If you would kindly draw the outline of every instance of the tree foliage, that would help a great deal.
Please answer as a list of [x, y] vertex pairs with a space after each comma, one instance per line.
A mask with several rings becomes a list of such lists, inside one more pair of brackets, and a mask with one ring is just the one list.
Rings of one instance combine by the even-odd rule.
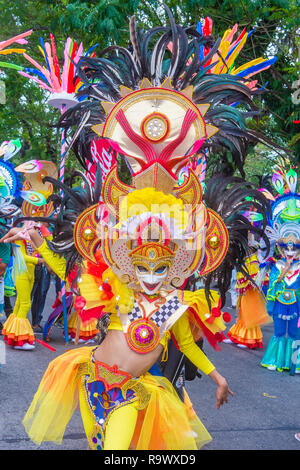
[[[268, 57], [276, 55], [278, 59], [272, 68], [261, 73], [258, 77], [260, 85], [267, 91], [259, 97], [264, 113], [259, 122], [254, 120], [247, 124], [262, 131], [270, 137], [293, 152], [292, 158], [296, 164], [300, 159], [299, 125], [292, 122], [300, 119], [299, 105], [292, 103], [293, 84], [300, 79], [299, 59], [299, 33], [300, 15], [296, 0], [168, 0], [167, 3], [178, 22], [184, 25], [195, 24], [199, 19], [208, 16], [213, 19], [213, 36], [222, 35], [225, 30], [238, 23], [240, 30], [245, 27], [247, 31], [254, 29], [253, 33], [240, 54], [237, 65], [260, 56]], [[31, 56], [41, 61], [41, 56], [38, 47], [40, 37], [48, 41], [50, 32], [54, 33], [58, 53], [62, 53], [65, 41], [68, 36], [83, 42], [85, 50], [97, 43], [99, 50], [111, 44], [128, 45], [128, 22], [131, 15], [136, 14], [139, 27], [150, 27], [165, 23], [167, 19], [160, 1], [152, 0], [15, 0], [11, 2], [0, 0], [1, 14], [1, 41], [32, 28], [34, 31], [26, 48]], [[43, 91], [13, 70], [2, 69], [1, 76], [6, 86], [6, 104], [0, 106], [0, 141], [20, 137], [24, 143], [19, 159], [29, 159], [33, 158], [48, 159], [58, 162], [60, 154], [60, 133], [55, 124], [59, 118], [59, 112], [50, 108], [47, 104], [47, 93]], [[259, 148], [262, 166], [270, 161], [268, 150]], [[25, 65], [24, 57], [16, 55], [7, 60], [13, 60], [15, 64]], [[256, 171], [249, 162], [247, 166], [248, 176]], [[67, 168], [73, 167], [75, 160], [70, 156], [67, 162]], [[253, 149], [251, 158], [254, 162], [257, 149]]]

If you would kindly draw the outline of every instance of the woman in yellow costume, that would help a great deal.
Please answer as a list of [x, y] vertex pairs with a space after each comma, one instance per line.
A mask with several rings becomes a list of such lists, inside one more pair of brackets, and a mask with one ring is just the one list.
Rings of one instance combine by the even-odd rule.
[[[264, 214], [266, 209], [264, 197], [239, 178], [217, 178], [208, 183], [203, 201], [201, 183], [191, 169], [182, 186], [177, 184], [181, 167], [203, 146], [214, 150], [214, 145], [228, 145], [236, 159], [242, 161], [249, 134], [244, 124], [242, 113], [229, 105], [240, 101], [244, 110], [251, 108], [250, 90], [238, 77], [209, 75], [205, 67], [217, 53], [220, 42], [201, 37], [196, 31], [176, 25], [166, 5], [172, 28], [160, 28], [137, 34], [135, 20], [131, 19], [131, 50], [112, 46], [103, 52], [108, 59], [82, 59], [81, 76], [85, 83], [82, 92], [90, 97], [64, 114], [62, 123], [66, 128], [81, 123], [73, 140], [73, 147], [81, 162], [91, 161], [90, 145], [98, 133], [100, 144], [109, 142], [112, 151], [105, 156], [111, 161], [112, 152], [125, 158], [132, 175], [130, 186], [119, 180], [117, 164], [111, 167], [102, 185], [99, 165], [92, 185], [88, 176], [75, 172], [84, 180], [85, 194], [77, 194], [70, 186], [45, 178], [65, 192], [57, 200], [61, 207], [55, 223], [52, 242], [43, 240], [34, 228], [28, 234], [47, 264], [62, 278], [66, 278], [76, 263], [80, 268], [74, 288], [79, 290], [77, 305], [80, 315], [111, 316], [107, 334], [98, 347], [82, 347], [68, 352], [51, 362], [23, 421], [26, 430], [32, 440], [61, 442], [67, 424], [79, 402], [85, 431], [91, 448], [108, 450], [195, 449], [210, 441], [210, 436], [193, 410], [187, 395], [183, 404], [167, 379], [153, 372], [153, 367], [160, 356], [167, 360], [169, 339], [204, 373], [216, 383], [217, 407], [228, 401], [231, 392], [226, 381], [193, 340], [205, 336], [213, 347], [218, 348], [225, 328], [221, 310], [234, 266], [241, 266], [246, 253], [247, 239], [243, 234], [251, 230], [251, 224], [240, 217], [240, 205], [245, 209], [249, 192], [258, 209]], [[196, 271], [206, 278], [205, 290], [192, 292], [181, 290], [183, 283]], [[199, 49], [204, 43], [212, 48], [207, 58], [199, 61]], [[15, 228], [1, 240], [10, 241], [18, 239], [19, 228]], [[220, 294], [210, 290], [210, 280], [217, 275]], [[159, 36], [150, 54], [147, 46], [158, 32]], [[225, 107], [232, 117], [228, 121], [221, 118]], [[99, 260], [103, 260], [108, 269], [98, 268]], [[173, 45], [172, 52], [165, 52], [171, 40]]]
[[[253, 252], [246, 257], [245, 263], [247, 272], [247, 276], [243, 273], [237, 272], [237, 279], [236, 288], [238, 292], [237, 308], [238, 316], [238, 320], [230, 329], [227, 333], [230, 342], [234, 343], [241, 347], [247, 347], [251, 349], [264, 347], [262, 342], [263, 336], [260, 326], [272, 321], [267, 312], [266, 307], [266, 302], [263, 295], [258, 288], [254, 286], [250, 279], [255, 280], [260, 270], [259, 263], [256, 253], [249, 247], [249, 251]], [[224, 342], [228, 342], [226, 339]]]
[[33, 255], [34, 253], [32, 245], [29, 241], [23, 240], [19, 240], [16, 244], [26, 265], [19, 274], [16, 275], [15, 280], [15, 286], [17, 294], [15, 305], [12, 313], [6, 321], [3, 327], [2, 333], [4, 336], [4, 341], [15, 349], [30, 350], [35, 348], [35, 336], [30, 322], [27, 317], [31, 304], [31, 293], [34, 281], [34, 273], [35, 265], [43, 262], [42, 258]]
[[[28, 228], [34, 225], [34, 222], [26, 222], [20, 233], [20, 237], [14, 247], [14, 268], [13, 270], [15, 286], [17, 294], [14, 310], [5, 323], [3, 329], [4, 341], [15, 349], [26, 350], [31, 350], [35, 348], [35, 338], [33, 329], [31, 324], [27, 317], [31, 306], [31, 293], [33, 288], [35, 277], [35, 265], [44, 263], [43, 259], [37, 251], [28, 234]], [[17, 166], [16, 171], [24, 173], [25, 177], [21, 194], [24, 200], [22, 206], [22, 212], [24, 216], [29, 216], [35, 218], [42, 215], [49, 216], [52, 210], [51, 205], [46, 204], [46, 198], [51, 195], [53, 188], [51, 184], [42, 181], [45, 176], [57, 177], [57, 171], [56, 166], [51, 162], [33, 160]], [[38, 229], [43, 231], [43, 226]]]

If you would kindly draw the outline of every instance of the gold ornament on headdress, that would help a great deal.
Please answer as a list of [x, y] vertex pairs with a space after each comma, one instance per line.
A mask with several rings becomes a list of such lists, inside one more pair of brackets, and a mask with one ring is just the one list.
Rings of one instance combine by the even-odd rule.
[[126, 156], [134, 172], [133, 183], [135, 188], [153, 187], [166, 193], [170, 193], [176, 182], [175, 174], [187, 160], [192, 145], [199, 140], [209, 138], [217, 132], [218, 128], [205, 122], [204, 117], [210, 105], [205, 103], [201, 104], [196, 104], [192, 102], [193, 89], [192, 85], [180, 91], [173, 89], [170, 79], [168, 77], [159, 87], [155, 87], [146, 79], [141, 80], [140, 89], [135, 91], [125, 87], [121, 87], [121, 94], [122, 98], [118, 103], [105, 102], [101, 103], [107, 115], [105, 122], [91, 127], [96, 134], [117, 143], [120, 149]]
[[147, 264], [151, 263], [156, 266], [161, 263], [163, 263], [169, 266], [173, 263], [175, 253], [167, 247], [159, 243], [149, 242], [140, 246], [139, 246], [130, 252], [129, 256], [132, 260], [132, 265], [141, 264]]

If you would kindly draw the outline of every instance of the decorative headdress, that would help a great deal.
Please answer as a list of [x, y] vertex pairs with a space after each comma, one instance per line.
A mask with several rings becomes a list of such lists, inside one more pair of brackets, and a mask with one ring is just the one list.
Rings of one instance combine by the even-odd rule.
[[[130, 22], [130, 48], [111, 46], [102, 51], [99, 58], [83, 58], [77, 71], [83, 85], [77, 96], [87, 98], [64, 113], [60, 124], [66, 129], [76, 128], [70, 145], [86, 171], [85, 188], [87, 192], [85, 196], [57, 182], [57, 187], [65, 190], [64, 198], [57, 199], [61, 206], [52, 248], [58, 252], [66, 254], [70, 265], [79, 259], [74, 247], [83, 258], [95, 264], [100, 246], [105, 261], [123, 282], [134, 288], [136, 284], [134, 264], [138, 257], [145, 258], [152, 253], [156, 260], [165, 259], [170, 265], [166, 285], [178, 287], [195, 271], [206, 277], [221, 266], [228, 252], [234, 259], [234, 248], [240, 251], [239, 260], [244, 256], [244, 245], [239, 241], [238, 232], [252, 225], [238, 219], [233, 231], [228, 231], [226, 224], [232, 223], [232, 214], [250, 208], [245, 202], [245, 196], [252, 197], [254, 205], [265, 214], [264, 196], [240, 180], [227, 181], [226, 194], [229, 204], [215, 203], [208, 193], [203, 201], [201, 184], [196, 174], [190, 169], [182, 184], [178, 185], [179, 170], [201, 150], [225, 148], [230, 152], [241, 171], [249, 142], [268, 141], [245, 126], [245, 119], [258, 111], [251, 98], [255, 90], [249, 87], [249, 77], [242, 74], [231, 75], [227, 69], [211, 74], [220, 59], [219, 47], [222, 40], [203, 35], [194, 28], [186, 28], [176, 25], [168, 7], [164, 5], [170, 19], [170, 27], [157, 27], [143, 33], [137, 29], [134, 16]], [[99, 205], [99, 184], [89, 177], [89, 166], [94, 163], [93, 154], [95, 148], [106, 153], [110, 165], [103, 183]], [[131, 174], [131, 182], [125, 184], [118, 176], [118, 157], [124, 159]], [[203, 46], [207, 53], [200, 56]], [[230, 240], [230, 233], [235, 234]]]
[[58, 175], [57, 167], [53, 162], [45, 160], [37, 161], [31, 162], [31, 168], [27, 167], [23, 168], [25, 180], [23, 184], [23, 191], [31, 193], [31, 200], [29, 199], [25, 200], [22, 205], [22, 213], [24, 217], [48, 217], [53, 213], [54, 207], [52, 200], [47, 203], [47, 200], [53, 192], [53, 185], [45, 180], [46, 177], [57, 179]]
[[10, 161], [21, 149], [21, 141], [17, 138], [16, 140], [4, 141], [0, 147], [0, 171], [0, 211], [1, 217], [17, 215], [20, 211], [19, 207], [17, 205], [17, 200], [21, 197], [24, 201], [24, 203], [38, 205], [46, 202], [45, 198], [39, 193], [35, 190], [25, 182], [22, 188], [20, 173], [25, 173], [30, 172], [32, 178], [35, 178], [36, 173], [41, 169], [41, 165], [35, 159], [15, 167], [13, 163]]
[[281, 240], [299, 245], [300, 250], [300, 195], [297, 191], [297, 182], [298, 180], [296, 171], [292, 168], [287, 169], [285, 164], [282, 162], [275, 166], [275, 169], [272, 180], [274, 187], [278, 194], [271, 202], [271, 214], [268, 220], [268, 224], [266, 228], [266, 233], [269, 238], [272, 245]]
[[20, 210], [16, 204], [16, 200], [21, 194], [21, 184], [19, 176], [15, 169], [14, 165], [9, 160], [18, 153], [22, 145], [18, 139], [13, 141], [4, 141], [0, 147], [0, 168], [0, 217], [17, 215], [20, 211]]

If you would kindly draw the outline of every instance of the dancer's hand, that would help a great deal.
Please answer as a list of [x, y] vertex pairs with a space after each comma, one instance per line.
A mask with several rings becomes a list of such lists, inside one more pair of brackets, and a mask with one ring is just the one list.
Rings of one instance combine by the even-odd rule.
[[216, 408], [219, 409], [221, 405], [225, 404], [223, 402], [228, 403], [228, 397], [229, 395], [234, 396], [233, 392], [229, 389], [226, 379], [214, 369], [209, 375], [212, 379], [216, 382], [217, 386], [216, 396], [217, 400], [216, 404]]
[[[11, 229], [0, 239], [0, 242], [7, 243], [8, 243], [20, 240], [24, 240], [24, 236], [23, 235], [24, 231], [24, 227], [22, 228], [19, 227], [15, 227]], [[43, 236], [42, 238], [36, 229], [32, 228], [28, 230], [28, 234], [32, 242], [36, 248], [39, 248], [43, 242]]]
[[19, 235], [20, 234], [18, 233], [23, 231], [23, 228], [17, 227], [10, 229], [0, 240], [1, 243], [9, 243], [15, 241], [21, 240], [24, 238]]
[[218, 386], [216, 394], [217, 401], [216, 406], [217, 409], [219, 409], [221, 405], [225, 404], [223, 403], [228, 403], [228, 397], [229, 395], [234, 396], [233, 392], [229, 389], [228, 385], [226, 380], [224, 378], [224, 383], [220, 383]]

